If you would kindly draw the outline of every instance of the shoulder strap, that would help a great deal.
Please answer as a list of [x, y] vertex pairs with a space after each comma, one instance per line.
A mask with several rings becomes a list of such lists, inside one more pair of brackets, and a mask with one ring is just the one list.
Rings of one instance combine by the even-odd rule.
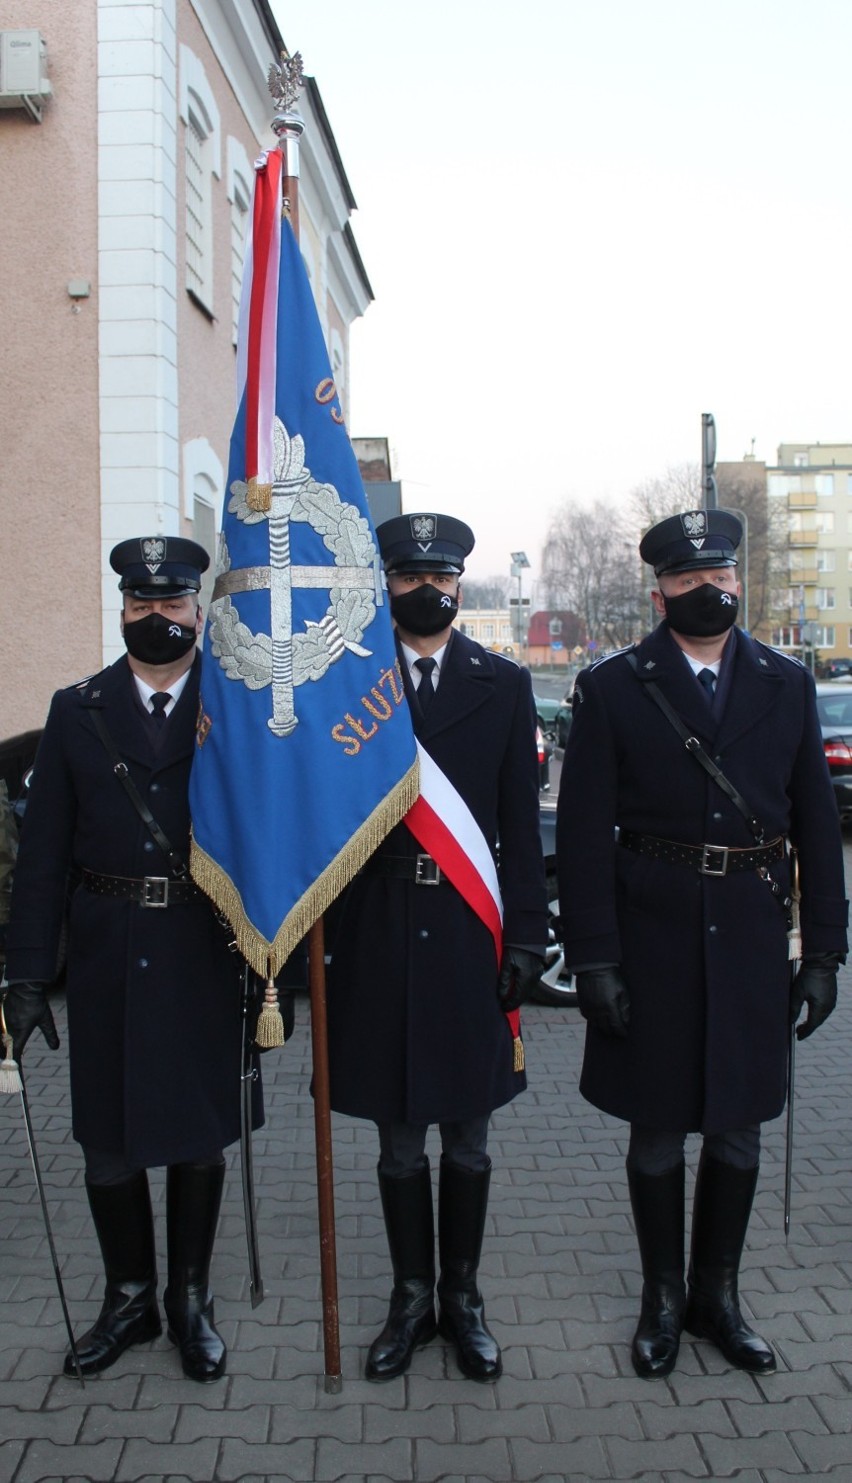
[[[698, 738], [691, 734], [654, 681], [643, 681], [643, 686], [681, 738], [687, 750], [735, 805], [749, 826], [756, 843], [761, 844], [765, 838], [765, 830], [744, 799], [703, 747]], [[638, 664], [634, 653], [627, 653], [624, 657], [638, 677]]]
[[173, 876], [178, 880], [187, 877], [187, 866], [181, 855], [174, 849], [133, 782], [126, 764], [120, 756], [100, 710], [92, 708], [89, 712], [96, 729], [113, 765], [113, 772], [123, 787], [133, 806], [166, 858]]

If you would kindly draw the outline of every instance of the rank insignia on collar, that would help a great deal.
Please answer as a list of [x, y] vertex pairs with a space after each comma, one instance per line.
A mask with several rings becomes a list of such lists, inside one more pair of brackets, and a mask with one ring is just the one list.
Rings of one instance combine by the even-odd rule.
[[470, 661], [474, 666], [479, 666], [481, 662], [477, 657], [471, 655]]
[[655, 666], [655, 661], [649, 660], [645, 663], [644, 668], [647, 670], [652, 670]]
[[759, 660], [760, 665], [765, 666], [763, 667], [768, 667], [768, 661], [764, 657], [760, 657]]

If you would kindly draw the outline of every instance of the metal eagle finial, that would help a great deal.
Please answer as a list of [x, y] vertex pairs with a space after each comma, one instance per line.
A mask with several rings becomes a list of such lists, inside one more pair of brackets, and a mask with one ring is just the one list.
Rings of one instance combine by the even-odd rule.
[[271, 64], [268, 73], [268, 88], [279, 112], [289, 113], [293, 108], [303, 85], [304, 75], [302, 57], [300, 51], [291, 56], [284, 50], [281, 54], [281, 62]]

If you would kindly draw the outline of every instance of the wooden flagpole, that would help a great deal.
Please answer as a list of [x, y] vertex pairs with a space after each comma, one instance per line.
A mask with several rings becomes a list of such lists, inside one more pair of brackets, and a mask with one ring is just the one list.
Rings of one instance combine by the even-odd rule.
[[[339, 1393], [342, 1388], [339, 1331], [339, 1317], [327, 1030], [324, 929], [321, 916], [310, 930], [308, 941], [317, 1183], [324, 1346], [324, 1387], [327, 1393]], [[305, 124], [293, 108], [304, 77], [300, 53], [291, 57], [282, 52], [281, 62], [270, 67], [268, 79], [270, 92], [278, 108], [272, 123], [282, 154], [282, 211], [289, 219], [298, 242], [299, 236], [299, 142]]]

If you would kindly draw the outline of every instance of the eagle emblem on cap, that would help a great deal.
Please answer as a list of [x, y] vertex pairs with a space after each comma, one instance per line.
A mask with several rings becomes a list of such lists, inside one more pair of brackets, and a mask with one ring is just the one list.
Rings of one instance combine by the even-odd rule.
[[707, 519], [705, 511], [694, 511], [682, 514], [681, 519], [684, 535], [691, 538], [707, 536]]
[[160, 564], [165, 560], [166, 552], [166, 543], [164, 539], [154, 538], [149, 538], [142, 541], [142, 550], [143, 560], [153, 574], [158, 570]]
[[411, 523], [412, 538], [421, 542], [434, 540], [437, 530], [437, 517], [433, 515], [421, 515], [412, 516]]

